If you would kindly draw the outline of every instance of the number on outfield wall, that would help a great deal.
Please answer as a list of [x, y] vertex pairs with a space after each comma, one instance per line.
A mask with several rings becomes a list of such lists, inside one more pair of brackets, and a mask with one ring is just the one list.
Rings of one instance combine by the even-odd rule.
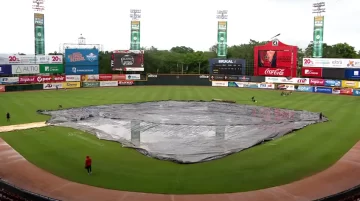
[[16, 61], [17, 60], [16, 56], [9, 56], [9, 61], [12, 62]]

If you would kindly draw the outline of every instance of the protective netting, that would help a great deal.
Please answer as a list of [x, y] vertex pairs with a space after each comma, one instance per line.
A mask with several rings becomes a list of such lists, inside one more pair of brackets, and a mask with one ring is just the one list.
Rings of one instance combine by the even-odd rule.
[[[179, 101], [162, 101], [158, 102], [152, 102], [129, 104], [120, 104], [97, 106], [51, 111], [38, 111], [52, 116], [48, 123], [55, 125], [76, 128], [94, 134], [100, 139], [120, 142], [123, 146], [135, 148], [145, 155], [163, 160], [170, 160], [180, 163], [194, 163], [216, 159], [248, 148], [263, 142], [274, 139], [319, 121], [319, 114], [305, 111], [296, 111], [283, 109], [215, 102]], [[324, 116], [323, 121], [327, 120]]]

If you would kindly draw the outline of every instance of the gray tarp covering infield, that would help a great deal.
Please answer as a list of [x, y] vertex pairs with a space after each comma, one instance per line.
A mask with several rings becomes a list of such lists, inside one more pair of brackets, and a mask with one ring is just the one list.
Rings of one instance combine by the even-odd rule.
[[170, 160], [180, 163], [196, 163], [216, 159], [248, 148], [263, 142], [277, 138], [293, 131], [318, 122], [320, 114], [306, 111], [297, 111], [256, 106], [232, 104], [232, 103], [184, 101], [162, 101], [158, 102], [152, 102], [129, 104], [120, 104], [97, 106], [51, 111], [38, 111], [52, 116], [48, 123], [55, 125], [75, 128], [95, 134], [100, 139], [120, 142], [123, 146], [135, 148], [145, 155], [164, 160]]

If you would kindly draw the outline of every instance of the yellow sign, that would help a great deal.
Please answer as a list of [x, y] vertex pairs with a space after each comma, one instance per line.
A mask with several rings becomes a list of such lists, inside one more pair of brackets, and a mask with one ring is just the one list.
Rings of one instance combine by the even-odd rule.
[[359, 84], [359, 82], [357, 81], [348, 81], [342, 80], [341, 86], [343, 87], [352, 88], [358, 88]]
[[84, 82], [88, 81], [88, 75], [81, 75], [81, 81]]
[[63, 85], [62, 88], [80, 88], [80, 82], [66, 82], [61, 84]]
[[227, 21], [219, 21], [218, 24], [218, 29], [221, 30], [226, 30], [227, 28]]
[[324, 21], [324, 17], [322, 16], [315, 16], [314, 19], [314, 26], [317, 27], [323, 27]]

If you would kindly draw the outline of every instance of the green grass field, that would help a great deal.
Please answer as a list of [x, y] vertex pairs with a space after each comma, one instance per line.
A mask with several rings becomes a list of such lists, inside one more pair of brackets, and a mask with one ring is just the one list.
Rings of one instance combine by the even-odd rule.
[[[150, 101], [159, 100], [210, 100], [214, 98], [235, 100], [241, 104], [251, 104], [250, 97], [255, 96], [258, 101], [257, 105], [323, 112], [330, 120], [330, 122], [313, 125], [279, 139], [218, 160], [204, 163], [189, 165], [181, 165], [170, 162], [162, 161], [146, 157], [134, 150], [123, 148], [117, 143], [97, 140], [94, 136], [71, 129], [58, 127], [49, 127], [4, 133], [0, 133], [1, 137], [31, 162], [36, 165], [58, 176], [77, 182], [106, 188], [141, 192], [187, 194], [194, 193], [218, 193], [247, 191], [275, 186], [292, 182], [311, 175], [328, 167], [334, 163], [360, 139], [360, 134], [357, 129], [360, 116], [360, 99], [356, 97], [305, 93], [295, 93], [287, 97], [281, 97], [279, 91], [253, 90], [235, 88], [195, 87], [125, 87], [123, 88], [102, 88], [59, 91], [19, 92], [0, 94], [0, 110], [3, 116], [0, 120], [0, 125], [8, 125], [5, 118], [6, 112], [10, 112], [12, 116], [11, 124], [16, 124], [43, 121], [50, 117], [36, 114], [37, 109], [56, 109], [60, 103], [66, 108], [93, 105]], [[93, 157], [93, 175], [88, 177], [83, 166], [86, 154]]]

